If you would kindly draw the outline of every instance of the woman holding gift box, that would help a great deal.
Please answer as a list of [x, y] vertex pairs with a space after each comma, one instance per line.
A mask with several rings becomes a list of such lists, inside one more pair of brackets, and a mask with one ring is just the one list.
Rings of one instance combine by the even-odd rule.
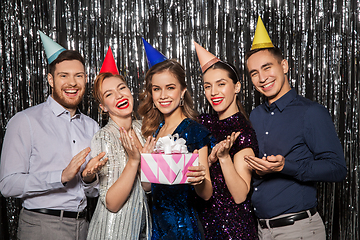
[[185, 70], [176, 60], [169, 60], [156, 50], [144, 40], [145, 47], [150, 69], [147, 73], [145, 78], [146, 82], [144, 91], [140, 97], [142, 101], [138, 112], [143, 118], [142, 132], [145, 137], [153, 135], [157, 138], [169, 135], [179, 134], [179, 137], [185, 139], [188, 150], [192, 152], [197, 149], [199, 154], [199, 166], [191, 166], [187, 172], [188, 180], [191, 184], [165, 185], [152, 183], [152, 214], [153, 224], [152, 239], [204, 239], [203, 230], [194, 206], [194, 200], [196, 194], [207, 201], [212, 195], [212, 186], [209, 173], [207, 159], [208, 144], [210, 143], [210, 132], [200, 124], [195, 121], [196, 115], [190, 94], [186, 91]]
[[204, 114], [200, 116], [201, 123], [208, 128], [219, 143], [213, 148], [209, 158], [211, 166], [210, 171], [211, 177], [214, 188], [212, 197], [206, 202], [199, 204], [199, 213], [204, 227], [206, 239], [257, 239], [256, 222], [248, 194], [250, 190], [251, 176], [252, 172], [244, 160], [244, 155], [254, 155], [258, 153], [258, 147], [255, 133], [240, 102], [237, 98], [240, 88], [240, 80], [237, 72], [233, 66], [228, 63], [222, 61], [196, 43], [195, 46], [202, 70], [205, 95], [216, 114]]
[[[94, 136], [91, 143], [92, 155], [105, 151], [108, 158], [108, 162], [102, 169], [99, 175], [99, 199], [93, 216], [90, 223], [87, 239], [92, 239], [96, 240], [103, 239], [151, 239], [151, 221], [149, 209], [146, 196], [141, 184], [138, 172], [140, 164], [140, 154], [137, 148], [141, 149], [144, 142], [141, 132], [141, 121], [132, 120], [133, 104], [133, 97], [130, 90], [127, 85], [123, 76], [119, 75], [110, 47], [109, 48], [99, 75], [95, 79], [93, 90], [94, 97], [100, 104], [100, 108], [109, 115], [109, 122], [101, 129]], [[148, 140], [144, 147], [153, 148], [155, 141], [150, 144]]]

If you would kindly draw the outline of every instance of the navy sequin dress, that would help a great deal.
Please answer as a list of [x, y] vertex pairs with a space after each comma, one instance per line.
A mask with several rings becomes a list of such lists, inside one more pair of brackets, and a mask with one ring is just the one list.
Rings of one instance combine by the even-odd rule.
[[[198, 215], [194, 207], [195, 192], [194, 187], [188, 184], [169, 185], [157, 184], [152, 184], [152, 218], [153, 224], [152, 239], [189, 240], [204, 239], [202, 226], [199, 220]], [[186, 144], [189, 152], [193, 152], [196, 149], [200, 149], [209, 143], [210, 139], [210, 132], [205, 127], [193, 120], [186, 118], [177, 127], [173, 134], [178, 133], [180, 137], [186, 140]], [[155, 133], [155, 137], [163, 125], [163, 122]]]
[[[236, 204], [226, 185], [224, 177], [221, 168], [220, 164], [218, 161], [210, 166], [210, 174], [213, 186], [213, 194], [209, 201], [204, 201], [199, 198], [198, 209], [201, 221], [203, 225], [206, 239], [258, 239], [257, 234], [256, 221], [250, 201], [250, 195], [242, 204]], [[252, 148], [255, 154], [258, 155], [258, 146], [255, 132], [249, 123], [240, 112], [220, 121], [217, 115], [204, 114], [200, 116], [200, 121], [206, 128], [210, 130], [214, 138], [219, 142], [223, 140], [233, 132], [242, 132], [236, 140], [230, 150], [230, 155], [232, 159], [236, 153], [245, 148]]]

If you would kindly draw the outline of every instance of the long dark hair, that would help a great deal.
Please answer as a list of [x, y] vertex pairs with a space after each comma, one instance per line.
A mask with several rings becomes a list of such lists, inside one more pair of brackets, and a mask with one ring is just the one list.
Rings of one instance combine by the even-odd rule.
[[[208, 68], [204, 73], [204, 74], [210, 69], [220, 69], [225, 70], [228, 74], [228, 76], [233, 82], [235, 84], [240, 81], [239, 75], [235, 67], [231, 64], [226, 62], [220, 61], [218, 61]], [[236, 95], [236, 103], [242, 115], [248, 120], [249, 120], [248, 115], [245, 111], [243, 106], [240, 100], [238, 95]]]
[[[174, 59], [169, 59], [164, 61], [153, 66], [147, 73], [145, 77], [145, 87], [144, 91], [140, 94], [139, 98], [141, 102], [138, 109], [138, 112], [141, 117], [143, 117], [142, 124], [142, 133], [145, 138], [152, 135], [158, 127], [160, 123], [164, 118], [162, 113], [158, 109], [153, 107], [152, 90], [152, 78], [155, 74], [163, 72], [168, 71], [179, 81], [182, 90], [187, 88], [185, 77], [185, 71], [182, 65]], [[193, 105], [193, 101], [188, 91], [185, 91], [184, 98], [183, 97], [184, 102], [183, 106], [180, 106], [184, 115], [188, 118], [196, 120], [198, 114], [194, 109]]]

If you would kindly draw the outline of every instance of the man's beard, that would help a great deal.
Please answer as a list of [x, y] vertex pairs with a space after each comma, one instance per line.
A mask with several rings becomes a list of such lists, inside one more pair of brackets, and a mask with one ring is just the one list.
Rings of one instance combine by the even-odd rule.
[[[84, 94], [84, 92], [80, 92], [77, 98], [71, 99], [65, 97], [61, 94], [57, 94], [59, 93], [54, 89], [53, 88], [52, 96], [55, 101], [56, 101], [65, 108], [68, 109], [76, 109], [77, 107], [81, 101]], [[60, 91], [62, 91], [61, 89]]]

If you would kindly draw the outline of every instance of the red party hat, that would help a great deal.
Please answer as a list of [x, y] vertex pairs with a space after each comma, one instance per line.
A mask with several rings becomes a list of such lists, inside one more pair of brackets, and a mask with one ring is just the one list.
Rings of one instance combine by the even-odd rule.
[[113, 54], [111, 50], [111, 49], [110, 45], [109, 47], [104, 60], [101, 68], [99, 73], [109, 72], [113, 74], [119, 75], [119, 72], [117, 67], [115, 61]]

